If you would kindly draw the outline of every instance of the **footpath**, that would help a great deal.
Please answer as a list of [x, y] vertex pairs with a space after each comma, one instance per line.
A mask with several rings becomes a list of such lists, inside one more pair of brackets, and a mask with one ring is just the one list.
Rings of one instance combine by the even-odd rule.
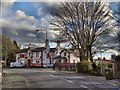
[[94, 80], [104, 83], [112, 85], [116, 85], [120, 87], [120, 79], [118, 80], [119, 79], [106, 80], [105, 76], [95, 76], [87, 74], [79, 73], [78, 73], [74, 71], [58, 71], [57, 69], [57, 72], [71, 74], [75, 74], [79, 76], [83, 77], [90, 80]]
[[2, 65], [0, 63], [0, 90], [2, 89]]

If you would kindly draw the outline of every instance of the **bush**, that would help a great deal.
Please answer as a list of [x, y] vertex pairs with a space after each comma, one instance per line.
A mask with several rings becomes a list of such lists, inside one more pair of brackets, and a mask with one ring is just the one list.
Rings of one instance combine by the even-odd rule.
[[120, 61], [120, 55], [117, 55], [115, 58], [116, 61]]
[[92, 63], [90, 62], [82, 62], [84, 61], [77, 63], [77, 72], [80, 73], [89, 73], [92, 69]]
[[108, 68], [112, 68], [112, 63], [111, 63], [107, 65]]

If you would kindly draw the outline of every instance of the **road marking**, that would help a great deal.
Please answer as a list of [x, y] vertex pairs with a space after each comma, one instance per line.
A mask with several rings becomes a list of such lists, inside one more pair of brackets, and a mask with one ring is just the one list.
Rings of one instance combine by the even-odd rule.
[[73, 82], [67, 79], [65, 79], [62, 77], [60, 78], [70, 83], [74, 83]]
[[58, 77], [57, 76], [50, 74], [50, 76], [54, 77]]
[[69, 82], [70, 83], [74, 83], [72, 81], [65, 79], [63, 80], [65, 80]]
[[81, 87], [85, 88], [89, 88], [83, 85], [81, 85]]
[[86, 78], [84, 77], [65, 77], [68, 78], [79, 78], [77, 79], [82, 78]]

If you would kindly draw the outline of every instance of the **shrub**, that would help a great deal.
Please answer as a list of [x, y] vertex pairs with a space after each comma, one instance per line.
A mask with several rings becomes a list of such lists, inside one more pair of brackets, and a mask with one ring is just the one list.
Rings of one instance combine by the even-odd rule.
[[111, 63], [107, 65], [108, 68], [112, 68], [112, 63]]
[[120, 55], [117, 55], [115, 58], [116, 61], [120, 61]]
[[90, 71], [91, 69], [92, 71], [92, 63], [90, 62], [82, 62], [84, 61], [77, 63], [77, 72], [80, 73], [89, 73]]

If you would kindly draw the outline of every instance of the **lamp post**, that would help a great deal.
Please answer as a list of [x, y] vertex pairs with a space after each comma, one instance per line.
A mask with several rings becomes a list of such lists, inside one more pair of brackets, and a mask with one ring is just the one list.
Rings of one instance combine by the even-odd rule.
[[[47, 56], [48, 52], [47, 43], [48, 45], [47, 41], [48, 43], [47, 34], [47, 29], [46, 32], [46, 45], [45, 43], [46, 51], [46, 59], [45, 57], [46, 61], [46, 67], [48, 67]], [[44, 31], [42, 30], [36, 29], [37, 33], [39, 31]]]

